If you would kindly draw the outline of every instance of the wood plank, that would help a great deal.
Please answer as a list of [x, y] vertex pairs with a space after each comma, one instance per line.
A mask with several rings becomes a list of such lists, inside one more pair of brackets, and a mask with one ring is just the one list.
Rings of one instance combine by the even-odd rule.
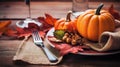
[[6, 56], [11, 55], [15, 55], [15, 53], [18, 48], [18, 47], [22, 40], [0, 40], [0, 54], [1, 56], [6, 54]]
[[[67, 2], [71, 2], [73, 0], [30, 0], [32, 1], [36, 1], [43, 2], [50, 1], [54, 1]], [[19, 2], [20, 1], [20, 2], [25, 0], [1, 0], [0, 1], [1, 2], [12, 2], [10, 1], [15, 2]]]
[[[67, 12], [70, 10], [72, 10], [72, 2], [31, 2], [31, 10], [32, 18], [36, 18], [40, 16], [44, 16], [44, 13], [48, 13], [57, 18], [65, 17]], [[28, 17], [28, 8], [25, 4], [24, 2], [0, 2], [0, 19], [10, 18], [21, 19], [19, 18], [24, 18]], [[110, 7], [111, 4], [114, 4], [115, 8], [120, 11], [120, 5], [119, 7], [120, 2], [103, 2], [105, 4], [104, 8], [106, 8]], [[91, 8], [94, 9], [92, 8], [97, 8], [97, 7], [101, 2], [90, 2], [88, 3], [89, 5], [90, 10]]]
[[111, 4], [113, 4], [115, 8], [116, 9], [120, 11], [120, 2], [106, 2], [102, 1], [100, 2], [89, 2], [89, 8], [97, 8], [97, 7], [100, 3], [104, 3], [104, 7], [102, 8], [109, 8]]
[[[72, 4], [71, 2], [32, 2], [31, 5], [31, 10], [32, 18], [35, 18], [39, 16], [44, 16], [44, 13], [48, 13], [51, 14], [56, 17], [64, 17], [64, 16], [67, 12], [67, 11], [71, 10]], [[28, 7], [22, 2], [7, 2], [5, 3], [0, 3], [1, 4], [0, 9], [0, 18], [26, 18], [28, 15]]]

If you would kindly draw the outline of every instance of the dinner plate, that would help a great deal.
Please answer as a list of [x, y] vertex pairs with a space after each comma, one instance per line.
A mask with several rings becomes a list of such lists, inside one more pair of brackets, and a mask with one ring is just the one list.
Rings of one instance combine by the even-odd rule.
[[[79, 52], [76, 54], [83, 55], [96, 56], [109, 55], [117, 54], [120, 53], [120, 50], [111, 51], [107, 52], [98, 52], [91, 49], [91, 50]], [[48, 36], [55, 36], [53, 35], [54, 29], [55, 28], [51, 28], [48, 32], [46, 36], [46, 40], [52, 47], [56, 47], [52, 44], [53, 43], [49, 41]]]

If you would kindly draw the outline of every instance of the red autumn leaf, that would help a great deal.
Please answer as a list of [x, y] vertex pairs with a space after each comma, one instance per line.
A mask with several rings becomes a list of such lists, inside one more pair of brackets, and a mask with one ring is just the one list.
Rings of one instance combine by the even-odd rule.
[[[56, 43], [51, 41], [51, 42], [55, 47], [56, 49], [60, 50], [60, 54], [63, 55], [65, 55], [69, 53], [74, 53], [75, 54], [79, 52], [80, 51], [84, 51], [82, 47], [78, 45], [79, 46], [71, 46], [70, 44], [62, 43]], [[48, 36], [48, 39], [52, 37], [53, 36]]]
[[69, 53], [74, 53], [75, 54], [79, 52], [80, 51], [84, 51], [82, 50], [84, 49], [79, 46], [72, 46], [69, 44], [63, 44], [57, 45], [56, 43], [55, 48], [58, 48], [56, 49], [60, 50], [60, 54], [63, 55], [65, 55]]
[[5, 35], [10, 36], [16, 37], [17, 35], [17, 31], [14, 30], [9, 28], [8, 30], [7, 28], [7, 32], [6, 30]]
[[28, 26], [28, 28], [24, 28], [24, 30], [31, 32], [31, 31], [36, 30], [40, 30], [40, 28], [37, 24], [31, 23], [29, 23]]
[[3, 32], [0, 32], [0, 36], [2, 36]]
[[57, 20], [57, 19], [53, 17], [49, 14], [45, 13], [46, 18], [46, 22], [51, 25], [55, 25], [54, 24]]
[[[40, 34], [42, 38], [44, 38], [47, 32], [52, 26], [53, 25], [48, 24], [46, 20], [48, 19], [46, 19], [47, 17], [46, 18], [42, 17], [38, 17], [38, 20], [41, 24], [42, 22], [42, 27], [37, 26], [37, 24], [31, 23], [28, 24], [28, 28], [23, 28], [15, 27], [15, 29], [11, 28], [8, 29], [8, 27], [7, 29], [8, 25], [12, 22], [10, 21], [5, 21], [3, 24], [1, 21], [0, 26], [0, 37], [3, 33], [4, 34], [7, 36], [12, 36], [18, 38], [22, 37], [29, 36], [31, 35], [32, 31], [38, 29], [36, 30], [40, 31]], [[3, 28], [4, 28], [4, 29], [3, 30]]]
[[45, 18], [43, 17], [38, 17], [38, 21], [42, 23], [42, 29], [45, 29], [53, 27], [53, 26], [47, 23]]
[[33, 23], [29, 23], [28, 26], [28, 28], [22, 28], [16, 27], [16, 29], [19, 35], [20, 34], [28, 34], [32, 32], [34, 30], [39, 30], [40, 29], [37, 25]]
[[22, 37], [29, 36], [31, 35], [31, 31], [27, 30], [22, 28], [16, 27], [16, 31], [17, 31], [18, 38]]
[[[83, 49], [79, 46], [74, 46], [76, 47], [72, 47], [63, 51], [62, 49], [61, 54], [62, 55], [64, 55], [70, 53], [76, 54], [77, 53], [80, 51], [84, 52], [83, 51]], [[64, 45], [67, 47], [69, 45]]]
[[31, 35], [32, 31], [37, 29], [39, 32], [42, 38], [44, 39], [47, 32], [50, 28], [45, 29], [41, 30], [42, 29], [35, 24], [31, 23], [28, 25], [28, 28], [22, 28], [16, 27], [17, 32], [18, 36], [18, 38], [21, 37], [23, 37]]
[[41, 31], [39, 31], [39, 33], [42, 39], [44, 39], [46, 34], [45, 32]]
[[23, 38], [28, 37], [32, 34], [30, 33], [26, 33], [22, 34], [19, 34], [18, 38], [20, 38], [25, 37]]
[[19, 34], [23, 34], [25, 32], [24, 29], [17, 27], [16, 28], [16, 29]]
[[119, 11], [115, 9], [113, 3], [109, 8], [108, 10], [114, 18], [120, 20], [120, 16]]

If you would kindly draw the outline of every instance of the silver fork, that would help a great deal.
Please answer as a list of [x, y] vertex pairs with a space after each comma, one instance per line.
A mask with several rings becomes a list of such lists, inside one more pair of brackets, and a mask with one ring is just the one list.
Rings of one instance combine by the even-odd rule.
[[50, 52], [48, 48], [44, 47], [46, 46], [44, 45], [40, 35], [39, 36], [39, 32], [37, 31], [33, 31], [32, 34], [33, 40], [36, 45], [41, 46], [43, 50], [48, 58], [50, 62], [54, 62], [58, 61], [57, 57]]

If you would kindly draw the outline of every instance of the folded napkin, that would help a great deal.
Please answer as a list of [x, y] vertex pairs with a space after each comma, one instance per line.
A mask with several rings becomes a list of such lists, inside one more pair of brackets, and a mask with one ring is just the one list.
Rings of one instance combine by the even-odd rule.
[[59, 63], [60, 63], [61, 59], [62, 61], [62, 57], [63, 56], [59, 55], [60, 54], [59, 51], [52, 47], [45, 41], [44, 43], [47, 48], [58, 58], [58, 61], [53, 63], [54, 62], [50, 62], [45, 54], [42, 49], [34, 44], [33, 41], [32, 37], [28, 37], [30, 38], [25, 38], [23, 41], [23, 43], [22, 41], [17, 51], [15, 56], [13, 57], [13, 61], [17, 61], [18, 60], [32, 64], [36, 64], [51, 65], [55, 65]]
[[104, 51], [117, 50], [119, 49], [120, 51], [120, 21], [116, 20], [115, 19], [116, 24], [116, 28], [115, 32], [103, 32], [100, 37], [99, 40], [99, 42], [98, 43], [94, 43], [90, 42], [86, 43], [86, 45], [97, 51]]

